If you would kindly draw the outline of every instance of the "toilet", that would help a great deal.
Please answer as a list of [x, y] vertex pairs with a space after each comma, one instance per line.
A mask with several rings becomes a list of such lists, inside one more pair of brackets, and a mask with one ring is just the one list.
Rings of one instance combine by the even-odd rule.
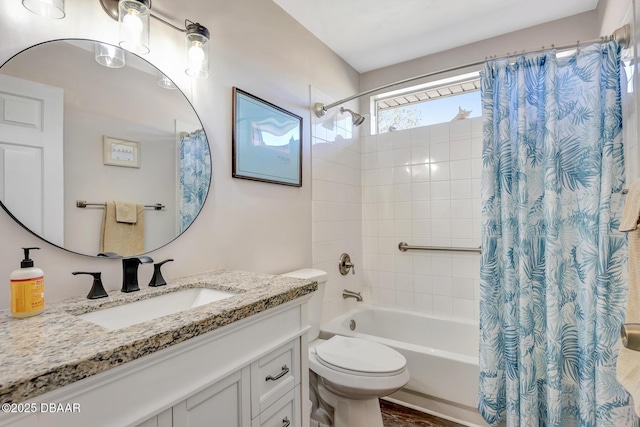
[[311, 328], [308, 335], [309, 341], [310, 394], [313, 404], [311, 426], [358, 427], [383, 427], [378, 398], [388, 395], [402, 388], [409, 381], [409, 374], [404, 356], [391, 348], [375, 342], [359, 338], [335, 336], [326, 340], [318, 338], [327, 273], [316, 269], [303, 269], [284, 274], [285, 276], [318, 281], [318, 289], [308, 304], [309, 321]]

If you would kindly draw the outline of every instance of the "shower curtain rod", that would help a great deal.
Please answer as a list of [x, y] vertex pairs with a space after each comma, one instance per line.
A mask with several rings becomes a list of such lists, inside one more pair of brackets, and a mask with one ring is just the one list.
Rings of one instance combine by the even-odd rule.
[[489, 59], [508, 58], [516, 55], [520, 55], [541, 52], [551, 49], [564, 50], [594, 43], [603, 43], [616, 40], [621, 47], [627, 48], [630, 42], [631, 34], [630, 24], [627, 24], [615, 30], [611, 36], [603, 36], [597, 39], [585, 41], [579, 41], [556, 46], [552, 45], [548, 48], [542, 47], [541, 49], [525, 50], [504, 55], [500, 57], [491, 57], [484, 60], [427, 73], [398, 81], [374, 88], [351, 96], [329, 104], [316, 103], [313, 108], [315, 113], [318, 117], [323, 117], [328, 110], [344, 103], [360, 97], [365, 96], [384, 89], [421, 79], [453, 71], [456, 71], [483, 64]]

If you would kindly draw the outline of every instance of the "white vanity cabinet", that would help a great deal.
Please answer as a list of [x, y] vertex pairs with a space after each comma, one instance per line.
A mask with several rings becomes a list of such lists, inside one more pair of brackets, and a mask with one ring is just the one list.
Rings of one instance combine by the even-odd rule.
[[0, 426], [41, 427], [46, 426], [83, 427], [90, 426], [193, 427], [206, 426], [227, 427], [305, 427], [309, 424], [302, 419], [302, 403], [308, 401], [307, 321], [306, 304], [311, 294], [251, 316], [210, 332], [29, 400], [35, 402], [76, 403], [80, 405], [80, 413], [56, 414], [39, 413], [22, 416], [0, 417]]

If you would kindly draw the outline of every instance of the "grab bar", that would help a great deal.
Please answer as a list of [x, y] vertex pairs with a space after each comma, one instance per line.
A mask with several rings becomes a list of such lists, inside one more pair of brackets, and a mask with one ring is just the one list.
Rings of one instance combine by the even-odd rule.
[[400, 242], [398, 245], [398, 249], [403, 252], [405, 252], [408, 250], [415, 250], [438, 251], [468, 252], [481, 253], [481, 247], [476, 248], [454, 247], [430, 246], [419, 246], [409, 245], [405, 242]]

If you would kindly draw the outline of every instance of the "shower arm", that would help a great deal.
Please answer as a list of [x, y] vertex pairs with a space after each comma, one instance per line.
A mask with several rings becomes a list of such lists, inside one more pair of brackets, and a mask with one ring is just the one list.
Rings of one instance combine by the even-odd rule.
[[313, 109], [317, 117], [323, 117], [329, 109], [333, 108], [354, 99], [364, 96], [395, 86], [421, 79], [468, 68], [484, 64], [489, 59], [507, 58], [512, 56], [542, 52], [549, 49], [564, 50], [574, 48], [593, 43], [606, 43], [615, 39], [622, 48], [629, 47], [631, 36], [631, 28], [629, 24], [625, 25], [615, 30], [611, 36], [603, 36], [597, 39], [588, 40], [583, 42], [579, 41], [556, 46], [552, 45], [548, 48], [542, 47], [541, 49], [525, 50], [504, 55], [500, 57], [485, 58], [484, 60], [427, 73], [397, 81], [365, 91], [326, 105], [322, 103], [315, 103]]

